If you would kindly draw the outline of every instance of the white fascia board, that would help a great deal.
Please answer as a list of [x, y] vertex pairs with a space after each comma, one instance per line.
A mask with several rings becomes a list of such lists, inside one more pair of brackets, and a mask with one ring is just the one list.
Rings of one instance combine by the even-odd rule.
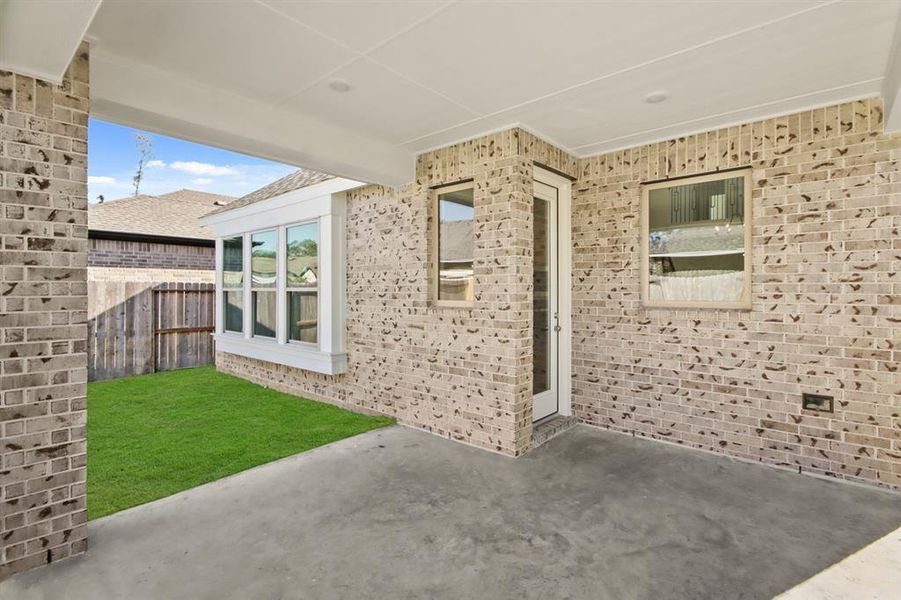
[[310, 115], [281, 108], [201, 84], [170, 71], [166, 71], [107, 52], [100, 45], [91, 54], [92, 117], [285, 163], [298, 165], [356, 180], [398, 186], [413, 181], [415, 157], [411, 151], [373, 139]]
[[239, 208], [205, 216], [200, 219], [202, 224], [212, 227], [217, 237], [229, 236], [245, 232], [312, 219], [336, 212], [336, 196], [367, 184], [353, 180], [337, 178], [295, 190]]
[[74, 0], [66, 2], [47, 0], [7, 0], [0, 3], [0, 70], [6, 70], [37, 78], [55, 84], [60, 84], [101, 3], [101, 0]]

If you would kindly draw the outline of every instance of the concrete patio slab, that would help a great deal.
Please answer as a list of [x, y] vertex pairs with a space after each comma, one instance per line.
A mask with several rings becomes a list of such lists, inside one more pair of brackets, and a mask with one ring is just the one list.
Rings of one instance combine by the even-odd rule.
[[90, 523], [91, 541], [87, 555], [14, 576], [0, 585], [0, 599], [215, 598], [772, 598], [901, 525], [901, 496], [889, 492], [818, 479], [579, 425], [520, 459], [510, 459], [401, 427], [384, 428], [261, 467]]

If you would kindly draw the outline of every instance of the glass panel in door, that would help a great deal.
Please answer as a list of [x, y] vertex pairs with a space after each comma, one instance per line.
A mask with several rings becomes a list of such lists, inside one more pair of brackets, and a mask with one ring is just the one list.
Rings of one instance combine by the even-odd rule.
[[549, 215], [549, 201], [535, 197], [533, 207], [534, 230], [533, 305], [533, 395], [550, 390], [550, 370], [551, 316], [549, 302], [549, 237], [548, 233]]
[[535, 181], [533, 185], [533, 378], [533, 421], [550, 416], [558, 411], [557, 345], [558, 341], [557, 316], [557, 188]]

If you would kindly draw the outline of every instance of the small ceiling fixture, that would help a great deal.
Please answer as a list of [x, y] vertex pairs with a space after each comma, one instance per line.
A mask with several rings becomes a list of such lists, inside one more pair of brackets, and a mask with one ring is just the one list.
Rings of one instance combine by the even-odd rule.
[[337, 92], [342, 93], [350, 91], [353, 87], [345, 80], [336, 78], [331, 80], [328, 85], [331, 90]]
[[662, 102], [668, 98], [668, 93], [661, 91], [656, 91], [648, 94], [645, 98], [645, 102], [651, 104], [656, 104]]

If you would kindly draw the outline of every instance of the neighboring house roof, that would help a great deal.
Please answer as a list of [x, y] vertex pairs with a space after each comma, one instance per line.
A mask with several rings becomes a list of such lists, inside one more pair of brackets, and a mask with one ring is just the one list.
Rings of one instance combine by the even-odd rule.
[[94, 232], [98, 231], [151, 236], [211, 240], [215, 237], [212, 229], [200, 224], [199, 218], [219, 207], [235, 201], [234, 197], [214, 194], [193, 190], [184, 189], [158, 196], [141, 195], [89, 205], [88, 212], [88, 222], [89, 230]]
[[224, 207], [216, 209], [211, 214], [219, 213], [253, 204], [295, 190], [313, 185], [327, 180], [334, 179], [334, 176], [319, 172], [301, 168], [294, 172], [238, 199]]

